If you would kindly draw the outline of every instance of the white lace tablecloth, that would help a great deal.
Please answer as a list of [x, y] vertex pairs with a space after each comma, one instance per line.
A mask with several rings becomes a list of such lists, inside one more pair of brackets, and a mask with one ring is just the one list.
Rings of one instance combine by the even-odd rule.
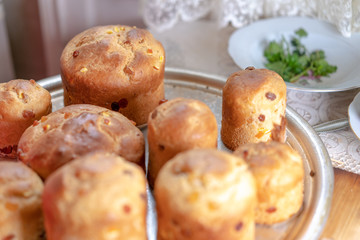
[[[179, 23], [172, 29], [162, 32], [153, 32], [156, 38], [162, 42], [165, 48], [166, 54], [166, 67], [172, 67], [183, 68], [227, 77], [232, 73], [239, 70], [227, 52], [228, 41], [229, 37], [236, 28], [230, 27], [218, 29], [216, 22], [204, 21], [197, 22]], [[347, 117], [347, 109], [356, 94], [359, 90], [355, 89], [350, 91], [330, 93], [315, 93], [292, 90], [288, 90], [288, 105], [293, 108], [309, 122], [311, 126], [327, 121]], [[360, 141], [349, 128], [340, 131], [319, 134], [326, 146], [332, 161], [334, 167], [358, 174], [360, 174]]]

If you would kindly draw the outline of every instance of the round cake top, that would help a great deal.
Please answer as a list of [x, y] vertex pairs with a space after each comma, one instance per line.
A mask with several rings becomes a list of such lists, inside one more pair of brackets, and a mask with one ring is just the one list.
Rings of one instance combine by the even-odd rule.
[[38, 237], [42, 231], [42, 212], [41, 207], [43, 190], [44, 186], [42, 181], [36, 173], [24, 164], [20, 162], [10, 161], [0, 161], [0, 232], [0, 236], [4, 239], [38, 239]]
[[39, 176], [31, 169], [21, 162], [9, 161], [0, 161], [0, 196], [2, 196], [0, 199], [1, 205], [5, 204], [6, 205], [4, 201], [8, 201], [14, 204], [16, 200], [31, 201], [35, 198], [41, 199], [42, 192], [43, 188], [43, 183]]
[[57, 168], [69, 161], [91, 152], [100, 151], [108, 151], [119, 155], [130, 161], [143, 165], [144, 155], [144, 138], [142, 132], [129, 120], [120, 113], [109, 110], [105, 108], [86, 104], [78, 104], [65, 107], [42, 118], [26, 130], [19, 141], [18, 150], [19, 159], [30, 166], [44, 178]]
[[204, 146], [204, 141], [211, 145], [216, 146], [217, 134], [217, 124], [216, 119], [210, 108], [204, 103], [198, 100], [182, 98], [175, 98], [160, 105], [149, 115], [148, 126], [152, 131], [157, 139], [163, 142], [167, 145], [178, 144], [182, 145], [184, 148], [200, 146]]
[[176, 155], [172, 160], [168, 161], [160, 171], [155, 184], [155, 196], [159, 197], [164, 196], [163, 198], [168, 199], [166, 196], [172, 196], [170, 204], [172, 209], [184, 214], [188, 214], [202, 221], [209, 223], [217, 220], [219, 213], [230, 216], [245, 210], [250, 202], [256, 201], [256, 190], [255, 183], [246, 163], [240, 157], [214, 149], [194, 149]]
[[223, 89], [224, 95], [227, 99], [236, 99], [237, 104], [241, 104], [244, 102], [250, 102], [254, 104], [260, 102], [266, 105], [266, 103], [273, 104], [272, 101], [279, 101], [279, 99], [286, 99], [286, 85], [284, 81], [280, 75], [273, 71], [266, 69], [256, 69], [252, 67], [249, 67], [244, 70], [241, 70], [232, 74], [227, 80], [225, 85]]
[[[98, 152], [83, 156], [65, 165], [57, 170], [46, 180], [44, 192], [44, 209], [46, 220], [46, 226], [49, 231], [50, 237], [53, 234], [70, 233], [78, 237], [113, 239], [116, 235], [118, 240], [127, 235], [143, 233], [144, 237], [146, 233], [145, 219], [147, 206], [146, 185], [146, 180], [144, 171], [138, 166], [125, 160], [124, 158], [111, 154], [103, 152]], [[138, 231], [138, 233], [130, 232], [128, 231]]]
[[49, 92], [38, 84], [33, 80], [16, 79], [5, 83], [0, 83], [0, 121], [12, 122], [25, 121], [31, 121], [35, 120], [38, 116], [51, 111], [51, 96]]
[[41, 204], [44, 185], [39, 176], [31, 169], [21, 162], [9, 161], [0, 161], [0, 233], [1, 239], [38, 239], [43, 232], [43, 220]]
[[129, 87], [135, 85], [137, 90], [142, 89], [156, 89], [162, 79], [164, 68], [165, 54], [162, 44], [154, 38], [150, 32], [146, 30], [122, 25], [110, 25], [106, 26], [100, 26], [91, 28], [80, 33], [70, 40], [64, 49], [61, 56], [61, 70], [63, 77], [63, 81], [70, 85], [85, 85], [98, 86], [103, 88], [118, 89]]
[[233, 153], [243, 158], [248, 164], [255, 178], [260, 191], [259, 192], [260, 201], [267, 198], [269, 199], [272, 194], [284, 194], [284, 192], [293, 188], [300, 182], [302, 182], [304, 178], [303, 160], [299, 153], [288, 145], [287, 144], [274, 141], [263, 143], [251, 143], [242, 145]]

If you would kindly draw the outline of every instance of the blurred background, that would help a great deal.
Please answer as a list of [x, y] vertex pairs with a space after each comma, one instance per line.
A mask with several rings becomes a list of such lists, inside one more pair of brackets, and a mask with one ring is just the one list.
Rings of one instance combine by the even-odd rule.
[[[202, 19], [216, 22], [216, 30], [230, 26], [237, 28], [246, 26], [260, 19], [284, 16], [305, 16], [319, 19], [333, 23], [344, 37], [351, 37], [351, 33], [360, 33], [360, 0], [0, 0], [0, 82], [5, 82], [15, 78], [32, 79], [38, 80], [50, 76], [59, 74], [59, 61], [61, 53], [67, 42], [77, 34], [86, 29], [98, 25], [121, 24], [146, 28], [160, 32], [171, 29], [178, 21], [190, 22]], [[176, 34], [177, 30], [168, 34]], [[171, 55], [177, 57], [176, 53]]]
[[78, 33], [90, 27], [98, 25], [115, 24], [122, 24], [140, 27], [145, 27], [140, 12], [141, 5], [140, 0], [29, 0], [0, 0], [0, 82], [4, 82], [17, 78], [38, 80], [52, 75], [59, 74], [59, 60], [62, 50], [68, 41]]

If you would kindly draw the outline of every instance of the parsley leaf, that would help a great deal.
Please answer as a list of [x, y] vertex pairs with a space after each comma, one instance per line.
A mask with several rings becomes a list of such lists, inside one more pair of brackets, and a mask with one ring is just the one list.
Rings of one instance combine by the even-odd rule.
[[291, 37], [289, 42], [283, 37], [279, 42], [275, 41], [271, 41], [265, 49], [264, 51], [264, 55], [267, 60], [265, 64], [267, 68], [276, 72], [282, 76], [285, 81], [291, 82], [295, 82], [301, 78], [306, 77], [309, 79], [318, 79], [322, 76], [328, 76], [332, 73], [336, 72], [337, 67], [329, 64], [326, 60], [325, 54], [323, 50], [316, 50], [312, 52], [309, 52], [306, 47], [301, 41], [301, 40], [309, 35], [302, 27], [294, 32], [296, 33]]
[[306, 31], [302, 28], [301, 28], [297, 30], [296, 29], [295, 34], [298, 35], [300, 37], [307, 37], [308, 35]]

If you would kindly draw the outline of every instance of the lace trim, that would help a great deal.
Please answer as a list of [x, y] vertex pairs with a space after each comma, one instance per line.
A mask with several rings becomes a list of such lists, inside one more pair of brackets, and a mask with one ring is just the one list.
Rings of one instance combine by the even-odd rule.
[[150, 27], [155, 29], [161, 31], [168, 29], [174, 26], [180, 19], [184, 21], [193, 21], [203, 17], [210, 12], [214, 3], [214, 0], [165, 0], [145, 0], [144, 13], [144, 20], [146, 24]]
[[334, 24], [344, 36], [350, 37], [352, 32], [360, 32], [360, 0], [143, 0], [143, 14], [145, 23], [151, 28], [159, 31], [163, 31], [172, 27], [180, 20], [187, 21], [193, 21], [203, 17], [209, 14], [215, 15], [221, 28], [231, 23], [234, 27], [241, 27], [249, 24], [261, 18], [266, 18], [280, 16], [303, 16], [316, 17]]

